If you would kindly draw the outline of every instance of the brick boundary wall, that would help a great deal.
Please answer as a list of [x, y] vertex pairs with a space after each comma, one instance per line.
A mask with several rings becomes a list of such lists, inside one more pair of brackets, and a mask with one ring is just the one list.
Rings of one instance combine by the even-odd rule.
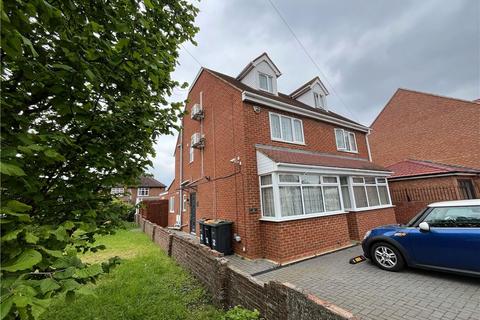
[[322, 300], [297, 288], [291, 284], [272, 281], [264, 283], [230, 265], [223, 255], [186, 237], [182, 237], [137, 215], [135, 221], [152, 240], [181, 266], [187, 270], [203, 284], [212, 296], [214, 304], [222, 308], [227, 308], [239, 305], [245, 308], [258, 310], [265, 320], [309, 320], [313, 319], [342, 320], [346, 319], [353, 320], [358, 319], [349, 312]]

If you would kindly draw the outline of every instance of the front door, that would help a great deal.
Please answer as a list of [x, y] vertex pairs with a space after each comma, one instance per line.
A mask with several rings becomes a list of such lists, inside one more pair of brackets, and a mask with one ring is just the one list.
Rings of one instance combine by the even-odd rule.
[[192, 233], [196, 233], [196, 207], [197, 203], [196, 198], [196, 193], [190, 193], [190, 232]]

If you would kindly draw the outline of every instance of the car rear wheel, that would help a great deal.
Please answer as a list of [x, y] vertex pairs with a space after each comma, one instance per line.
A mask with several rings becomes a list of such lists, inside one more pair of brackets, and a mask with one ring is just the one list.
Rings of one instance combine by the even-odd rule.
[[382, 243], [377, 243], [372, 246], [371, 253], [371, 257], [375, 264], [379, 267], [384, 270], [391, 271], [398, 271], [404, 268], [405, 264], [404, 260], [398, 249], [391, 245], [387, 243], [381, 242]]

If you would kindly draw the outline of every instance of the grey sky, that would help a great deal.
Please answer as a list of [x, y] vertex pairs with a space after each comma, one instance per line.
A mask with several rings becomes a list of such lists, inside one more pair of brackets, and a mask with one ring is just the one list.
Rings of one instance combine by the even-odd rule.
[[[249, 61], [266, 51], [282, 72], [277, 84], [281, 92], [289, 93], [318, 74], [329, 90], [328, 102], [329, 108], [368, 126], [388, 100], [399, 87], [470, 100], [480, 98], [480, 1], [475, 0], [453, 1], [425, 0], [419, 1], [387, 1], [381, 0], [359, 1], [289, 1], [272, 0], [326, 77], [322, 76], [306, 55], [267, 0], [251, 1], [204, 0], [199, 5], [200, 11], [197, 21], [200, 31], [197, 36], [198, 47], [186, 43], [185, 48], [204, 66], [235, 77]], [[163, 136], [157, 142], [153, 173], [157, 179], [168, 185], [174, 177], [174, 151], [176, 136]], [[179, 67], [172, 76], [177, 80], [191, 83], [201, 66], [182, 48]], [[187, 90], [176, 89], [171, 100], [185, 100]]]

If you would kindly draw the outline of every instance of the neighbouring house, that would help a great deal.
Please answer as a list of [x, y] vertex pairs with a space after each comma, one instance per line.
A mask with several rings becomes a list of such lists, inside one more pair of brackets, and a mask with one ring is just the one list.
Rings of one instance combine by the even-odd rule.
[[371, 125], [372, 131], [369, 138], [373, 160], [391, 170], [393, 174], [388, 180], [398, 222], [403, 223], [407, 222], [427, 204], [436, 201], [478, 198], [480, 194], [480, 107], [478, 99], [474, 102], [403, 89], [398, 89]]
[[136, 204], [143, 199], [147, 198], [158, 197], [161, 193], [165, 192], [166, 186], [162, 183], [152, 177], [146, 176], [141, 176], [137, 185], [133, 186], [121, 187], [122, 186], [112, 188], [111, 191], [112, 194], [121, 195], [125, 195], [120, 198], [132, 204]]
[[473, 199], [478, 197], [480, 193], [480, 169], [469, 168], [462, 166], [442, 164], [436, 162], [407, 159], [387, 167], [395, 174], [388, 178], [392, 201], [396, 205], [395, 210], [398, 223], [406, 223], [412, 219], [412, 217], [428, 204], [432, 202], [446, 200]]
[[314, 255], [349, 245], [352, 240], [360, 240], [366, 231], [376, 226], [396, 222], [386, 179], [390, 174], [389, 170], [370, 161], [367, 135], [369, 128], [331, 111], [327, 102], [328, 91], [317, 76], [289, 94], [279, 92], [277, 82], [281, 72], [265, 52], [249, 63], [235, 78], [206, 68], [201, 68], [189, 91], [186, 107], [187, 115], [183, 118], [175, 152], [175, 179], [168, 191], [169, 205], [169, 224], [187, 232], [199, 234], [198, 220], [202, 218], [224, 219], [232, 221], [235, 235], [234, 252], [250, 258], [266, 258], [279, 262], [285, 262]]

